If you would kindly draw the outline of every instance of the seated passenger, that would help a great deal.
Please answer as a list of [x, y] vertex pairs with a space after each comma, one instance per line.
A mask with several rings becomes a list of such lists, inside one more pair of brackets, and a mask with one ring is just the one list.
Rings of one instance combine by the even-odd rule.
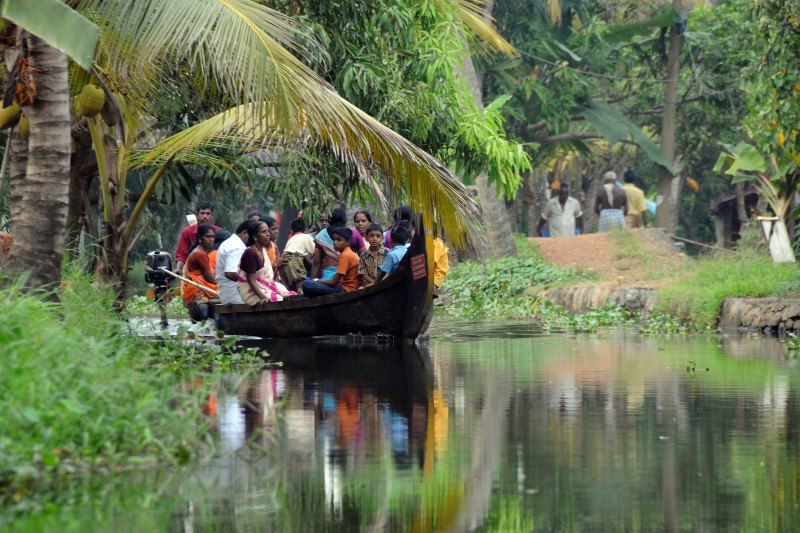
[[301, 283], [307, 279], [306, 263], [311, 264], [315, 250], [314, 238], [305, 233], [306, 226], [302, 218], [297, 218], [290, 223], [291, 235], [286, 245], [282, 258], [282, 265], [279, 270], [281, 278], [286, 285], [297, 292], [301, 292]]
[[237, 227], [236, 233], [221, 243], [217, 253], [216, 270], [216, 279], [219, 290], [219, 297], [222, 304], [240, 304], [244, 303], [237, 289], [238, 274], [241, 257], [247, 247], [245, 243], [248, 239], [248, 229], [254, 222], [248, 219]]
[[285, 296], [295, 295], [294, 291], [289, 291], [282, 285], [274, 281], [272, 267], [268, 254], [268, 247], [271, 239], [269, 226], [264, 222], [258, 222], [251, 225], [248, 229], [248, 247], [242, 254], [238, 279], [237, 289], [244, 303], [252, 306], [268, 302], [282, 301]]
[[332, 236], [334, 250], [339, 254], [337, 270], [332, 279], [321, 280], [318, 278], [312, 281], [306, 281], [302, 283], [302, 291], [307, 297], [311, 297], [348, 292], [359, 288], [359, 280], [358, 273], [359, 259], [355, 252], [350, 248], [352, 241], [352, 229], [340, 226], [328, 231]]
[[[197, 229], [196, 241], [192, 246], [183, 266], [183, 276], [198, 285], [217, 291], [216, 279], [209, 255], [213, 248], [216, 230], [212, 225], [200, 224]], [[193, 304], [206, 302], [214, 297], [211, 293], [196, 286], [183, 281], [180, 286], [184, 305], [188, 308]]]
[[379, 268], [384, 262], [389, 249], [383, 246], [383, 230], [381, 226], [377, 224], [373, 224], [366, 227], [365, 234], [369, 247], [366, 251], [361, 254], [358, 273], [361, 279], [361, 287], [369, 286], [375, 283], [378, 277]]
[[392, 248], [387, 254], [386, 258], [380, 268], [377, 281], [381, 281], [384, 277], [393, 273], [406, 253], [408, 249], [406, 245], [410, 236], [410, 230], [403, 226], [396, 226], [390, 235]]

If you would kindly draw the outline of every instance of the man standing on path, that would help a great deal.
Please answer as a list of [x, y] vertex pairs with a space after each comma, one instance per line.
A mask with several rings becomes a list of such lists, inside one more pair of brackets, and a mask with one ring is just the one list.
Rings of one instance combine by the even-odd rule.
[[[213, 204], [206, 202], [198, 202], [195, 213], [197, 222], [183, 230], [180, 237], [175, 254], [176, 263], [175, 272], [182, 273], [183, 267], [192, 245], [197, 240], [197, 230], [199, 225], [204, 224], [213, 225]], [[213, 226], [216, 231], [222, 228]]]
[[628, 206], [627, 195], [622, 189], [616, 187], [617, 176], [615, 172], [609, 171], [604, 174], [602, 187], [598, 188], [595, 199], [595, 213], [599, 215], [598, 231], [603, 232], [612, 231], [613, 229], [625, 227], [625, 215], [627, 214]]
[[627, 196], [628, 205], [627, 222], [629, 227], [634, 228], [645, 227], [645, 214], [647, 210], [644, 193], [640, 188], [635, 185], [637, 177], [633, 170], [627, 170], [624, 175], [624, 183], [623, 188]]
[[576, 227], [583, 235], [583, 216], [579, 202], [576, 199], [569, 196], [569, 187], [567, 183], [561, 183], [559, 187], [557, 196], [549, 200], [541, 215], [541, 218], [537, 227], [537, 233], [541, 238], [543, 226], [545, 222], [549, 222], [549, 232], [551, 237], [575, 236], [576, 232]]

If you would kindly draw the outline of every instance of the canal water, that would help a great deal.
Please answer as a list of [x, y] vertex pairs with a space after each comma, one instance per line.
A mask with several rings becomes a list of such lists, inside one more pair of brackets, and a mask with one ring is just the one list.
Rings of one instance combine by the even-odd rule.
[[277, 343], [266, 346], [276, 364], [255, 373], [223, 376], [208, 399], [207, 414], [222, 443], [218, 458], [198, 468], [115, 476], [77, 490], [56, 513], [20, 525], [32, 529], [47, 526], [65, 530], [282, 531], [458, 531], [752, 529], [798, 530], [800, 383], [796, 359], [786, 358], [778, 340], [741, 336], [644, 336], [622, 331], [593, 335], [539, 334], [531, 324], [441, 324], [435, 326], [431, 340], [422, 347], [346, 343]]

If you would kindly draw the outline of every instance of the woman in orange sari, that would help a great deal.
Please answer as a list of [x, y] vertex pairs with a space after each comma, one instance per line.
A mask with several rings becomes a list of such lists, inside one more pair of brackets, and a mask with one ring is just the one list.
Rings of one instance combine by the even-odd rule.
[[[190, 251], [183, 268], [183, 276], [198, 284], [213, 290], [217, 291], [216, 279], [214, 271], [215, 265], [210, 259], [209, 255], [212, 251], [215, 238], [215, 229], [212, 225], [198, 225], [196, 246]], [[181, 286], [184, 305], [188, 308], [194, 303], [208, 302], [214, 295], [208, 292], [183, 281]]]

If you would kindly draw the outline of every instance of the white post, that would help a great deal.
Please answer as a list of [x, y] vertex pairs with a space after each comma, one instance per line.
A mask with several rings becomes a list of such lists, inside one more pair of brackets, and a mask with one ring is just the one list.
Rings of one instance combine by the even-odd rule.
[[778, 263], [795, 262], [795, 255], [790, 242], [788, 232], [785, 223], [781, 217], [758, 217], [768, 244], [769, 249], [773, 262]]

